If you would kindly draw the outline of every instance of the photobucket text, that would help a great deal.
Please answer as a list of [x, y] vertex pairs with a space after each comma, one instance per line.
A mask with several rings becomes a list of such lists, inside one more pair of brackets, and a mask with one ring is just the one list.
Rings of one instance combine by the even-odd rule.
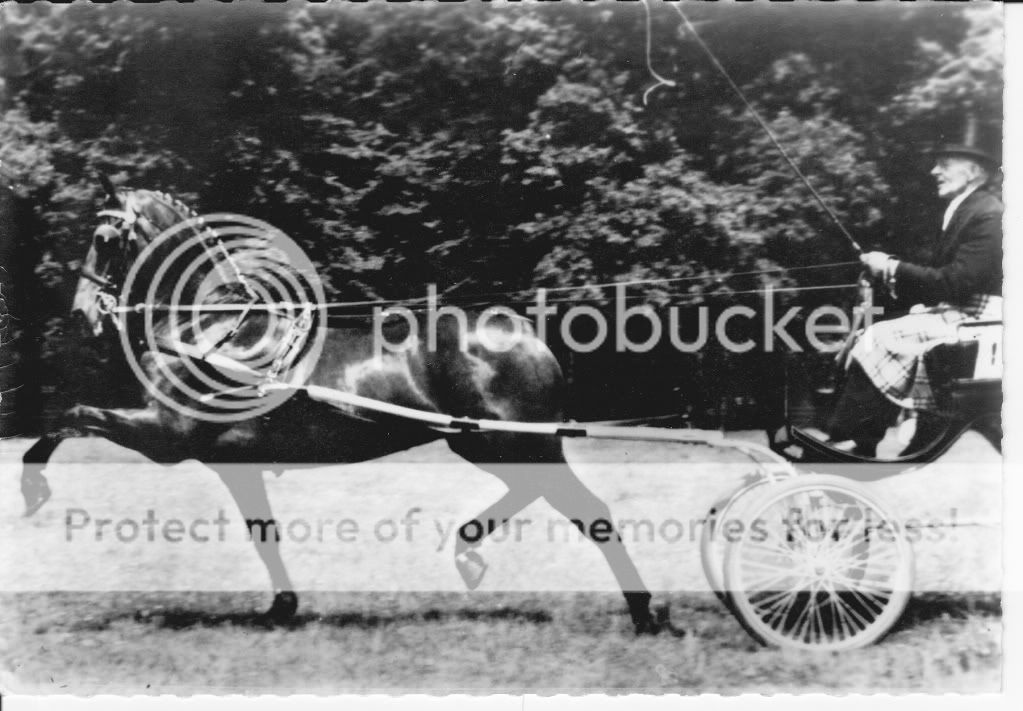
[[[630, 305], [626, 285], [616, 285], [610, 308], [598, 308], [592, 304], [549, 302], [547, 289], [537, 289], [534, 301], [520, 312], [498, 304], [478, 311], [468, 310], [456, 304], [441, 304], [436, 285], [429, 284], [423, 306], [374, 306], [372, 333], [376, 357], [422, 348], [429, 352], [455, 347], [464, 353], [480, 346], [492, 352], [507, 352], [536, 337], [546, 345], [553, 334], [572, 352], [589, 353], [612, 344], [616, 353], [646, 353], [666, 343], [679, 352], [693, 354], [712, 346], [738, 355], [759, 348], [764, 352], [801, 352], [808, 348], [823, 353], [839, 351], [853, 326], [849, 312], [834, 305], [820, 305], [807, 310], [802, 305], [780, 307], [775, 296], [784, 289], [766, 288], [761, 292], [762, 304], [758, 310], [746, 304], [735, 304], [719, 309], [708, 304], [688, 305], [673, 304], [659, 310], [647, 303]], [[884, 312], [882, 307], [856, 308], [861, 315], [859, 326], [868, 327]], [[632, 330], [639, 324], [643, 334], [639, 336]]]

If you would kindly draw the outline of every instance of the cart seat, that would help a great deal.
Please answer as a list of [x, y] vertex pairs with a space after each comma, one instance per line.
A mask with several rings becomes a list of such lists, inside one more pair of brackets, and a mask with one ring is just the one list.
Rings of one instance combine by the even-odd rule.
[[924, 363], [939, 409], [959, 417], [971, 418], [982, 414], [999, 412], [1002, 404], [1002, 376], [1003, 370], [1002, 349], [1003, 321], [973, 321], [958, 325], [958, 342], [937, 346], [924, 355]]

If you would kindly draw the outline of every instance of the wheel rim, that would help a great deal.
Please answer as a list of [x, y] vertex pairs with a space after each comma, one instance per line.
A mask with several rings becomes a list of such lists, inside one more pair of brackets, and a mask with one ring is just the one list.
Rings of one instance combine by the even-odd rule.
[[724, 571], [725, 557], [724, 548], [719, 545], [716, 534], [716, 523], [720, 516], [723, 521], [731, 499], [724, 499], [715, 503], [708, 514], [701, 532], [700, 547], [701, 563], [705, 577], [711, 589], [719, 599], [727, 605], [731, 604], [725, 591]]
[[828, 480], [824, 482], [797, 483], [783, 491], [769, 492], [760, 506], [750, 508], [749, 530], [729, 551], [726, 566], [726, 587], [744, 622], [760, 640], [773, 645], [821, 649], [846, 649], [867, 645], [883, 636], [902, 613], [912, 583], [912, 551], [890, 517], [858, 485]]
[[719, 523], [740, 519], [743, 510], [755, 496], [753, 492], [757, 491], [767, 482], [759, 480], [744, 485], [727, 498], [719, 500], [711, 507], [701, 531], [700, 544], [701, 563], [708, 583], [717, 596], [728, 604], [725, 580], [725, 565], [727, 550], [729, 543], [720, 532]]

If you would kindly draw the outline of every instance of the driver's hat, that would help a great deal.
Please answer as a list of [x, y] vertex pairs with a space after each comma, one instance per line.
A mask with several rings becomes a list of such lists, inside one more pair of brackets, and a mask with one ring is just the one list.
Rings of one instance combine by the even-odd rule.
[[969, 158], [989, 169], [997, 169], [1002, 163], [1001, 121], [979, 122], [975, 115], [969, 115], [966, 119], [961, 141], [941, 143], [928, 152], [933, 159], [948, 156]]

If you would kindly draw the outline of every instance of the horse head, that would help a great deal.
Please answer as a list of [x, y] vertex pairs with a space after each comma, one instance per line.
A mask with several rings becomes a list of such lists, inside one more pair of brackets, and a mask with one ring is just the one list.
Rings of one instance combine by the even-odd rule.
[[[99, 337], [124, 321], [118, 319], [117, 307], [134, 302], [139, 288], [131, 289], [132, 293], [125, 293], [125, 280], [134, 266], [137, 272], [133, 282], [137, 285], [145, 285], [160, 263], [175, 246], [176, 242], [168, 241], [157, 249], [148, 249], [162, 233], [183, 222], [197, 217], [195, 212], [178, 200], [165, 193], [146, 190], [117, 190], [106, 176], [100, 175], [100, 181], [106, 194], [106, 200], [98, 215], [100, 222], [95, 228], [81, 270], [72, 305], [72, 316], [82, 319], [89, 333]], [[137, 261], [144, 252], [147, 262], [139, 268]], [[199, 227], [185, 231], [192, 235], [197, 234]]]
[[[118, 190], [107, 180], [102, 181], [107, 196], [82, 267], [72, 310], [92, 336], [114, 337], [129, 362], [140, 366], [136, 374], [152, 387], [162, 387], [164, 375], [145, 354], [159, 352], [185, 360], [212, 354], [246, 364], [254, 372], [265, 372], [268, 379], [276, 379], [284, 367], [300, 361], [310, 369], [316, 358], [304, 358], [323, 337], [310, 337], [326, 319], [314, 305], [323, 301], [314, 266], [299, 259], [301, 252], [281, 231], [257, 220], [222, 213], [203, 218], [179, 200], [163, 192], [144, 190]], [[191, 372], [175, 376], [177, 384], [188, 378], [205, 378], [189, 396], [209, 390], [211, 378]], [[221, 377], [216, 383], [227, 382], [233, 388], [237, 382]]]

